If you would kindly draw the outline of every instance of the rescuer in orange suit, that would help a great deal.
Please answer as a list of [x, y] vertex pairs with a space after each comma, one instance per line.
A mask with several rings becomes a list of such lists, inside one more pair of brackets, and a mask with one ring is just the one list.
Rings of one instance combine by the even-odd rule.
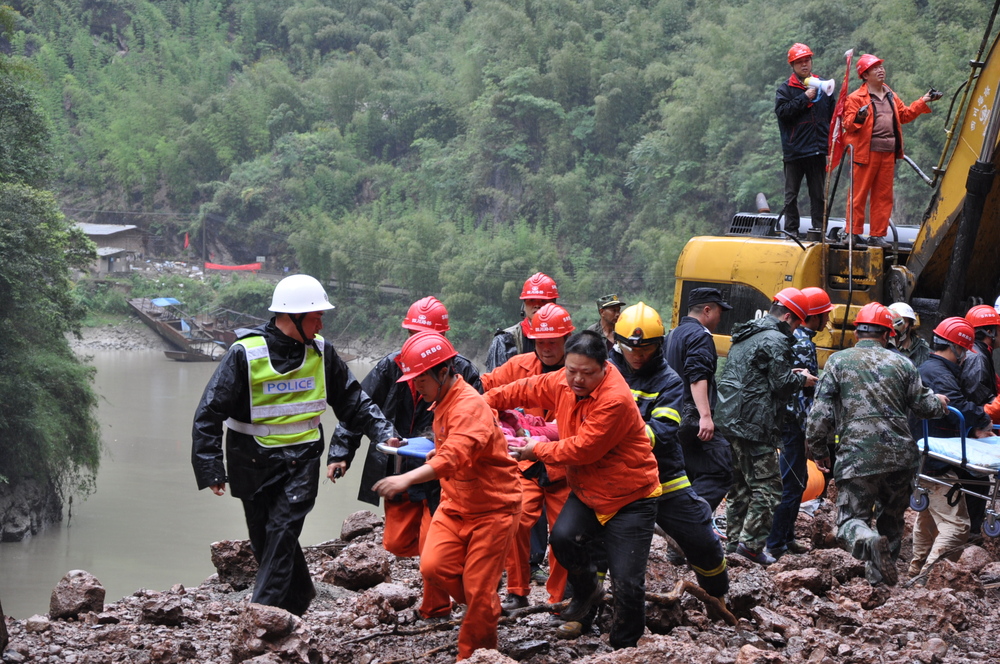
[[[361, 382], [362, 389], [390, 420], [402, 437], [423, 436], [432, 429], [433, 413], [428, 410], [430, 404], [422, 399], [410, 382], [398, 382], [401, 373], [398, 350], [383, 357]], [[394, 500], [385, 500], [384, 548], [398, 557], [419, 557], [434, 512], [440, 499], [440, 486], [436, 481], [412, 486]], [[371, 441], [364, 463], [358, 495], [359, 500], [379, 506], [379, 496], [372, 488], [376, 482], [386, 476], [414, 469], [423, 462], [416, 459], [390, 456], [380, 451], [375, 443]], [[450, 328], [449, 314], [444, 304], [431, 295], [412, 303], [400, 325], [411, 335], [431, 329], [445, 335]], [[361, 443], [362, 434], [351, 431], [339, 422], [330, 439], [330, 459], [350, 465]], [[426, 582], [419, 612], [424, 619], [450, 616], [451, 602], [447, 594]], [[481, 392], [479, 373], [471, 361], [459, 355], [452, 360], [455, 369], [469, 385]]]
[[565, 367], [559, 371], [522, 379], [487, 392], [486, 399], [495, 408], [505, 409], [528, 405], [555, 411], [560, 431], [560, 440], [530, 443], [510, 451], [521, 459], [541, 459], [548, 467], [565, 465], [571, 492], [551, 534], [551, 546], [559, 562], [566, 568], [575, 593], [572, 600], [559, 616], [567, 621], [581, 621], [603, 597], [604, 591], [598, 577], [594, 554], [595, 544], [603, 539], [613, 590], [613, 616], [608, 643], [615, 649], [634, 647], [644, 632], [645, 574], [657, 511], [657, 497], [661, 495], [657, 463], [632, 393], [619, 371], [608, 360], [604, 337], [591, 331], [584, 331], [571, 336], [565, 347]]
[[853, 146], [853, 178], [854, 194], [849, 217], [856, 244], [860, 243], [865, 221], [865, 208], [870, 196], [869, 245], [886, 248], [891, 246], [886, 237], [893, 204], [893, 185], [896, 161], [904, 156], [901, 125], [912, 121], [921, 114], [932, 112], [927, 103], [939, 98], [940, 94], [932, 90], [907, 107], [885, 83], [885, 70], [882, 59], [866, 53], [857, 62], [857, 73], [865, 84], [848, 96], [845, 106], [843, 123], [847, 143]]
[[520, 518], [521, 490], [515, 461], [510, 455], [494, 409], [454, 370], [453, 359], [459, 354], [442, 334], [430, 331], [411, 336], [404, 344], [399, 357], [403, 374], [399, 381], [411, 381], [424, 400], [433, 403], [435, 446], [424, 465], [401, 475], [387, 476], [373, 486], [382, 497], [395, 497], [413, 485], [437, 479], [441, 485], [441, 502], [434, 514], [421, 555], [421, 575], [467, 607], [458, 638], [458, 660], [469, 658], [476, 649], [497, 649], [497, 626], [501, 610], [496, 590], [501, 580], [507, 553]]
[[[530, 532], [542, 513], [543, 503], [549, 528], [553, 527], [570, 492], [564, 467], [549, 468], [537, 460], [522, 460], [518, 462], [522, 492], [522, 509], [520, 523], [507, 559], [507, 598], [500, 604], [505, 612], [528, 606], [528, 596], [530, 589]], [[495, 370], [481, 376], [484, 390], [509, 384], [519, 379], [559, 370], [564, 364], [566, 340], [574, 330], [570, 314], [560, 305], [549, 303], [536, 311], [525, 334], [536, 343], [534, 352], [516, 355]], [[550, 551], [550, 573], [546, 585], [549, 595], [549, 604], [562, 601], [567, 579], [566, 571]], [[524, 408], [525, 413], [539, 415], [550, 422], [555, 413], [542, 408]]]

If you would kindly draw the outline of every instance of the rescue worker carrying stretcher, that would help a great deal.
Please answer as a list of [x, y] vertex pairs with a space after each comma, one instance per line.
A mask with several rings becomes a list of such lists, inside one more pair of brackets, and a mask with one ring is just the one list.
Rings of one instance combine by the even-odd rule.
[[556, 412], [560, 437], [558, 441], [534, 442], [510, 451], [520, 459], [544, 461], [547, 467], [566, 466], [571, 493], [553, 529], [550, 543], [557, 559], [567, 570], [575, 595], [560, 617], [567, 621], [579, 621], [603, 598], [604, 590], [598, 580], [594, 546], [603, 536], [612, 583], [614, 601], [609, 643], [613, 649], [634, 647], [644, 631], [645, 574], [656, 516], [656, 498], [661, 494], [656, 463], [643, 422], [630, 391], [619, 371], [608, 361], [604, 338], [590, 330], [574, 334], [566, 343], [565, 367], [557, 372], [526, 378], [487, 392], [486, 397], [493, 408], [538, 407]]
[[[298, 538], [317, 497], [320, 461], [325, 446], [320, 416], [329, 404], [340, 421], [382, 443], [394, 437], [393, 427], [371, 401], [332, 345], [320, 336], [323, 312], [334, 308], [321, 284], [310, 275], [288, 276], [276, 285], [269, 310], [277, 314], [268, 323], [244, 332], [224, 356], [205, 389], [193, 421], [192, 462], [199, 489], [210, 488], [217, 495], [224, 495], [227, 481], [234, 496], [242, 500], [253, 553], [259, 565], [251, 601], [278, 607], [302, 616], [316, 594]], [[326, 475], [335, 482], [346, 468], [346, 463], [331, 460]], [[224, 464], [222, 443], [224, 422], [228, 430]]]
[[[411, 381], [398, 382], [402, 373], [399, 350], [383, 357], [362, 381], [361, 386], [374, 402], [393, 423], [398, 433], [406, 437], [430, 435], [433, 419], [429, 402], [422, 400]], [[433, 482], [411, 486], [409, 490], [385, 502], [385, 521], [383, 545], [386, 550], [399, 557], [415, 557], [420, 554], [433, 513], [440, 499], [440, 484]], [[371, 487], [383, 477], [416, 468], [423, 462], [409, 457], [391, 457], [378, 450], [375, 442], [371, 440], [365, 460], [358, 496], [359, 500], [378, 506], [380, 497]], [[445, 334], [450, 328], [448, 311], [443, 303], [431, 295], [412, 303], [400, 325], [411, 335], [430, 330]], [[329, 458], [350, 465], [361, 442], [362, 435], [349, 430], [339, 423], [330, 440]], [[424, 619], [450, 616], [451, 603], [447, 594], [425, 581], [423, 599], [419, 611]], [[459, 354], [453, 360], [454, 367], [477, 392], [482, 390], [478, 371], [472, 363]]]
[[530, 325], [530, 320], [539, 309], [546, 304], [556, 302], [559, 296], [557, 285], [551, 277], [539, 271], [524, 282], [520, 296], [523, 316], [520, 322], [508, 328], [497, 330], [488, 350], [485, 365], [487, 371], [491, 371], [502, 365], [515, 355], [532, 352], [535, 344], [526, 333]]
[[663, 354], [664, 325], [655, 309], [640, 302], [625, 309], [616, 324], [615, 333], [617, 344], [611, 355], [611, 360], [625, 378], [643, 418], [657, 463], [662, 494], [658, 501], [656, 523], [680, 546], [700, 585], [713, 597], [722, 598], [728, 590], [728, 576], [723, 549], [713, 529], [712, 512], [707, 502], [695, 493], [685, 471], [684, 460], [677, 437], [684, 394], [684, 381], [667, 363]]
[[501, 609], [497, 589], [502, 576], [507, 552], [518, 524], [521, 507], [521, 492], [516, 463], [507, 452], [507, 442], [494, 413], [482, 396], [456, 372], [453, 362], [458, 353], [441, 333], [427, 331], [408, 338], [400, 352], [401, 381], [411, 381], [423, 399], [432, 404], [435, 448], [422, 466], [403, 474], [386, 477], [375, 484], [374, 491], [388, 499], [408, 490], [413, 485], [439, 479], [441, 484], [441, 502], [434, 514], [421, 555], [421, 575], [467, 608], [458, 636], [458, 660], [469, 658], [476, 649], [497, 649], [497, 627]]
[[[570, 492], [564, 467], [547, 468], [540, 460], [522, 460], [518, 462], [522, 493], [522, 509], [520, 523], [508, 556], [507, 565], [507, 596], [502, 604], [503, 610], [507, 612], [528, 606], [528, 595], [530, 591], [530, 532], [544, 509], [549, 528], [553, 527]], [[566, 340], [575, 329], [569, 313], [561, 306], [549, 302], [535, 313], [525, 334], [536, 343], [534, 352], [516, 355], [495, 370], [482, 376], [483, 389], [488, 390], [528, 377], [558, 371], [564, 364]], [[567, 579], [566, 571], [550, 551], [550, 573], [546, 585], [549, 595], [549, 604], [562, 601]], [[524, 413], [541, 416], [549, 422], [554, 418], [555, 412], [540, 408], [525, 407]]]

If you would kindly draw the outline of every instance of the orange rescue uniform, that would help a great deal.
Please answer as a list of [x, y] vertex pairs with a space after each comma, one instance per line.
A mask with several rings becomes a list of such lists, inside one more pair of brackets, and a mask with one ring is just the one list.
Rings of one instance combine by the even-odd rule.
[[[932, 112], [921, 97], [907, 107], [887, 85], [884, 90], [892, 94], [892, 127], [896, 139], [894, 152], [876, 152], [871, 150], [872, 135], [875, 124], [874, 104], [866, 83], [849, 95], [845, 103], [843, 124], [846, 134], [845, 141], [853, 147], [853, 167], [854, 194], [850, 213], [851, 233], [862, 235], [865, 218], [865, 208], [870, 196], [869, 236], [885, 238], [893, 205], [893, 188], [895, 161], [903, 157], [903, 142], [901, 124], [909, 123], [921, 114]], [[854, 120], [859, 109], [868, 105], [868, 115], [861, 124], [855, 124]]]
[[[508, 593], [526, 597], [530, 592], [530, 531], [540, 517], [544, 503], [548, 526], [551, 530], [570, 492], [564, 467], [547, 468], [546, 473], [550, 483], [542, 488], [536, 480], [525, 477], [524, 473], [538, 462], [523, 460], [518, 462], [522, 495], [522, 511], [517, 531], [506, 562]], [[534, 352], [516, 355], [493, 371], [480, 376], [484, 391], [514, 382], [519, 379], [542, 374], [544, 367]], [[550, 546], [550, 572], [546, 587], [549, 594], [548, 603], [556, 603], [562, 601], [567, 580], [567, 571], [555, 558]], [[552, 422], [554, 413], [541, 408], [524, 408], [525, 413], [542, 417]]]
[[455, 382], [442, 400], [433, 405], [436, 454], [427, 462], [434, 470], [442, 487], [440, 504], [433, 517], [421, 555], [421, 572], [427, 580], [467, 607], [458, 638], [458, 660], [468, 658], [477, 648], [495, 649], [497, 645], [497, 626], [501, 610], [496, 590], [502, 576], [505, 558], [518, 523], [521, 507], [521, 492], [515, 462], [508, 453], [506, 441], [497, 421], [496, 414], [473, 388], [457, 375]]
[[637, 500], [650, 496], [659, 490], [658, 468], [642, 418], [628, 384], [613, 364], [606, 362], [604, 378], [587, 398], [578, 399], [566, 382], [564, 369], [542, 375], [519, 380], [509, 385], [492, 389], [484, 396], [493, 408], [506, 409], [522, 406], [540, 407], [555, 412], [560, 434], [560, 440], [536, 443], [534, 454], [548, 466], [566, 466], [569, 485], [577, 497], [606, 521], [621, 508]]

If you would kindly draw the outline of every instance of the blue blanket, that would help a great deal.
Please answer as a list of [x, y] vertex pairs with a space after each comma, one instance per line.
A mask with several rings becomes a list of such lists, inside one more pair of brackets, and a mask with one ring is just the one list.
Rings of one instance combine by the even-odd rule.
[[[986, 438], [966, 438], [966, 457], [969, 465], [996, 470], [1000, 470], [1000, 437], [995, 436]], [[962, 444], [960, 438], [948, 438], [928, 437], [928, 448], [936, 454], [946, 457], [959, 465], [962, 459]], [[918, 446], [922, 452], [924, 448], [922, 440], [918, 440]]]

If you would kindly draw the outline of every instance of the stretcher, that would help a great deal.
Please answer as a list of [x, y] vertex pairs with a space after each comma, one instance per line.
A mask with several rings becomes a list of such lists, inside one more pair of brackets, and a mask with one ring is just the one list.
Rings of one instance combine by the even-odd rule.
[[385, 454], [396, 457], [395, 462], [395, 473], [399, 474], [401, 470], [402, 457], [408, 457], [426, 460], [427, 454], [434, 449], [434, 442], [428, 438], [422, 437], [413, 437], [415, 438], [403, 439], [401, 447], [392, 447], [383, 443], [376, 444], [376, 449]]
[[[1000, 491], [1000, 437], [995, 436], [984, 438], [967, 438], [964, 418], [961, 412], [950, 405], [948, 409], [958, 416], [961, 436], [949, 438], [929, 436], [927, 421], [924, 421], [924, 434], [919, 467], [914, 479], [910, 502], [910, 507], [917, 512], [926, 510], [929, 504], [927, 486], [932, 484], [951, 487], [954, 491], [988, 500], [982, 531], [991, 538], [1000, 535], [1000, 516], [995, 509]], [[940, 461], [972, 473], [976, 478], [954, 480], [926, 474], [923, 469], [928, 458]], [[986, 487], [989, 492], [984, 495], [974, 491], [969, 487]]]

